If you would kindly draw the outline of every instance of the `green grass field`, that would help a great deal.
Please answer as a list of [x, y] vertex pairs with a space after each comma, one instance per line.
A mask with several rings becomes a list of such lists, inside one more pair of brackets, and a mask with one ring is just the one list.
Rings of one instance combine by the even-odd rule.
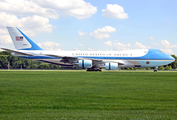
[[0, 73], [0, 119], [8, 120], [17, 119], [76, 119], [74, 120], [83, 119], [106, 119], [145, 120], [170, 120], [177, 119], [177, 72], [159, 72], [155, 73], [151, 71], [150, 72], [138, 71], [122, 71], [118, 72], [112, 71], [96, 72], [74, 71], [25, 71], [21, 70], [15, 71], [9, 70], [11, 71], [2, 70]]

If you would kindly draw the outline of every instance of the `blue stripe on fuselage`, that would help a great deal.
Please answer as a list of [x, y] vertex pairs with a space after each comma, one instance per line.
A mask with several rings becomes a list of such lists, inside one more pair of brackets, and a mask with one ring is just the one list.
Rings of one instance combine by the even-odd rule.
[[61, 58], [49, 56], [17, 56], [19, 57], [29, 59], [63, 59]]

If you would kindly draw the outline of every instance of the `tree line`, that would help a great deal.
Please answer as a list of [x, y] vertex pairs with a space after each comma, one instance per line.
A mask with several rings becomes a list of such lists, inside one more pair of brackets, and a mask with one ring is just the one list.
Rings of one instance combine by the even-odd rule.
[[[25, 69], [65, 69], [61, 66], [55, 65], [42, 62], [32, 60], [18, 57], [14, 56], [12, 56], [10, 52], [6, 51], [1, 51], [0, 54], [0, 69], [8, 69], [8, 62], [9, 64], [9, 68], [12, 69], [22, 69], [20, 68]], [[159, 67], [158, 69], [160, 70], [164, 70], [175, 69], [177, 68], [177, 57], [174, 55], [170, 55], [175, 58], [175, 61], [172, 63], [168, 65]], [[125, 68], [126, 69], [153, 69], [151, 68]], [[121, 69], [125, 69], [123, 68], [121, 68]]]
[[61, 69], [62, 67], [60, 66], [46, 63], [32, 60], [18, 57], [14, 56], [12, 56], [10, 52], [6, 51], [1, 51], [0, 54], [0, 69], [8, 69], [8, 62], [9, 64], [9, 68], [12, 69], [22, 69], [20, 68], [25, 69]]

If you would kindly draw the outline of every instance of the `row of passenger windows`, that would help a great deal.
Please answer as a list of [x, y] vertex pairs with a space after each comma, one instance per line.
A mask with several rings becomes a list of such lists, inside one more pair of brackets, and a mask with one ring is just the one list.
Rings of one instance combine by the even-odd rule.
[[89, 56], [87, 55], [92, 56], [132, 56], [132, 54], [115, 54], [111, 55], [113, 54], [109, 54], [95, 53], [89, 53], [91, 54], [85, 53], [75, 53], [74, 55], [74, 53], [71, 55], [82, 56], [80, 55], [85, 56]]

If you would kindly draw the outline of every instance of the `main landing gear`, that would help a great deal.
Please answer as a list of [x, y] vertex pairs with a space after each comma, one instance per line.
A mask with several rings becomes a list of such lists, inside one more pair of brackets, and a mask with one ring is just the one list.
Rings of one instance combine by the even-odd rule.
[[154, 69], [154, 72], [157, 72], [158, 67], [157, 65]]
[[101, 69], [99, 68], [87, 68], [87, 71], [101, 71]]

